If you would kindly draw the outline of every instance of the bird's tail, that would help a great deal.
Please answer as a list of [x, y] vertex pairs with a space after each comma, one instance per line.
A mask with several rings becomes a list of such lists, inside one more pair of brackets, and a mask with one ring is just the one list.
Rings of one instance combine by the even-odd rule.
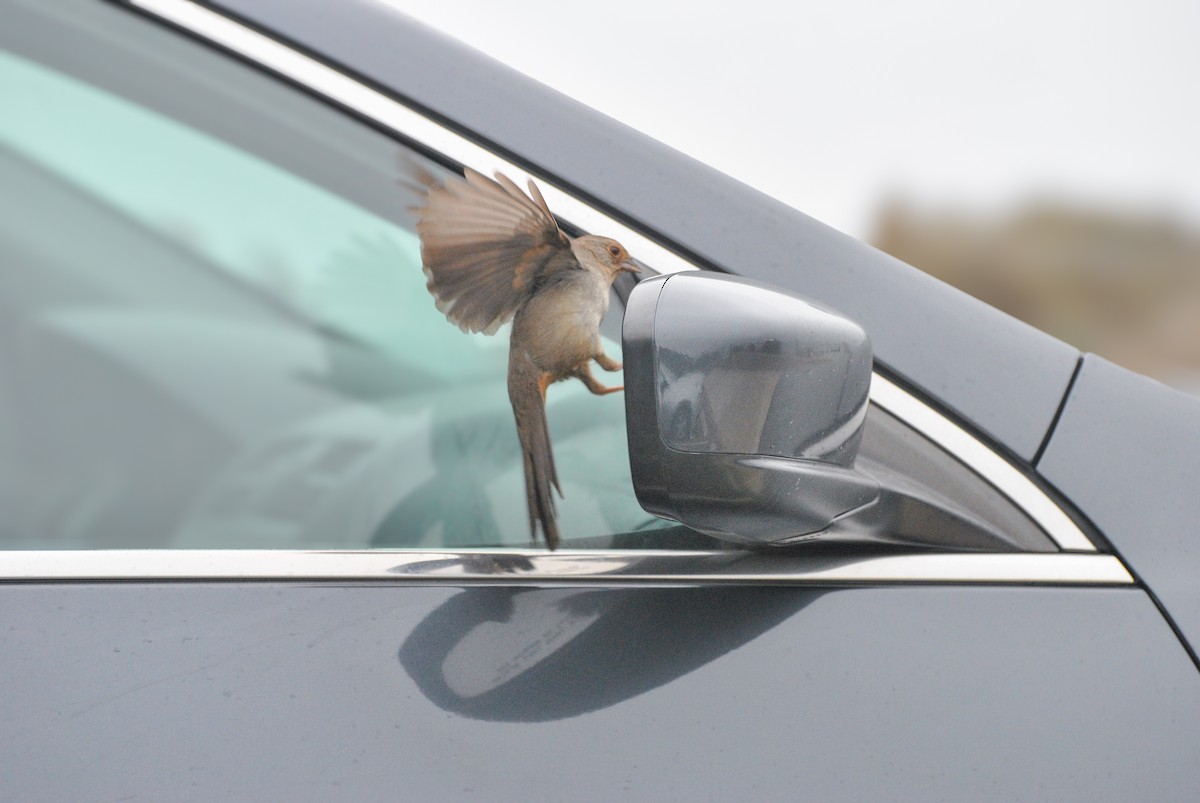
[[545, 408], [545, 378], [525, 353], [515, 349], [510, 353], [508, 385], [523, 461], [531, 535], [535, 539], [540, 524], [548, 549], [555, 550], [559, 542], [555, 503], [551, 488], [562, 494], [557, 477]]

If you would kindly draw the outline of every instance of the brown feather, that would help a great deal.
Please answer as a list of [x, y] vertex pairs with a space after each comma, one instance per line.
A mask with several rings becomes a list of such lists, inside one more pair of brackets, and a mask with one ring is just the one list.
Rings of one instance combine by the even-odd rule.
[[499, 172], [493, 180], [468, 168], [463, 179], [452, 178], [443, 186], [430, 187], [416, 226], [421, 239], [422, 262], [429, 292], [433, 295], [437, 308], [463, 331], [493, 333], [512, 317], [545, 273], [579, 267], [567, 237], [559, 228], [542, 197], [531, 182], [536, 201], [523, 193], [512, 181]]
[[550, 550], [556, 549], [560, 539], [556, 518], [556, 508], [551, 488], [562, 494], [558, 481], [545, 410], [544, 385], [545, 376], [523, 350], [511, 349], [509, 361], [508, 388], [522, 454], [531, 537], [536, 540], [539, 527]]
[[531, 196], [547, 216], [553, 217], [548, 205], [534, 181], [530, 178], [527, 185]]

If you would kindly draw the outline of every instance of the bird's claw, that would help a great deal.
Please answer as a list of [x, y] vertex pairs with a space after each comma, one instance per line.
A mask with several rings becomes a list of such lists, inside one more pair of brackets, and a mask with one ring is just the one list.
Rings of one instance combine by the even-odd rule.
[[602, 353], [594, 358], [595, 360], [604, 370], [612, 372], [623, 370], [623, 364], [610, 358]]

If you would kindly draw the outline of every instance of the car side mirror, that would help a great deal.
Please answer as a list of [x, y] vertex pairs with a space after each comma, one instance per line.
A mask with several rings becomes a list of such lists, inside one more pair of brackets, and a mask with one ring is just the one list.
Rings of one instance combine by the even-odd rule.
[[839, 521], [879, 500], [880, 483], [854, 468], [867, 410], [873, 355], [867, 334], [859, 325], [787, 292], [726, 275], [690, 271], [645, 279], [630, 292], [623, 324], [627, 426], [633, 483], [640, 504], [648, 511], [716, 537], [746, 544], [787, 544], [819, 538]]

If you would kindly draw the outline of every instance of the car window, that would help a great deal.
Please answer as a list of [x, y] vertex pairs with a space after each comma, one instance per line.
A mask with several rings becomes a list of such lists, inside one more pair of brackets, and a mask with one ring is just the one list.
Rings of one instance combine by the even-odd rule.
[[[419, 203], [422, 176], [445, 177], [443, 166], [304, 94], [120, 10], [100, 5], [0, 4], [0, 198], [0, 509], [0, 546], [7, 548], [309, 548], [525, 546], [531, 543], [521, 462], [506, 389], [507, 328], [493, 337], [465, 334], [445, 320], [425, 288], [411, 207]], [[662, 525], [639, 508], [630, 483], [622, 398], [593, 396], [578, 382], [553, 386], [547, 411], [562, 485], [559, 516], [565, 544], [603, 545]], [[618, 303], [605, 324], [605, 350], [620, 360]]]
[[[507, 329], [492, 337], [465, 334], [446, 321], [425, 289], [412, 208], [421, 203], [424, 182], [450, 176], [449, 168], [417, 143], [405, 144], [281, 81], [107, 3], [0, 0], [0, 279], [0, 549], [163, 548], [434, 548], [530, 545], [521, 460], [506, 389]], [[892, 544], [956, 549], [1052, 551], [1057, 547], [1033, 521], [979, 475], [899, 419], [871, 406], [858, 466], [904, 494], [878, 522]], [[591, 396], [579, 382], [564, 382], [549, 390], [548, 416], [564, 498], [557, 503], [564, 546], [716, 548], [720, 542], [645, 514], [631, 488], [622, 398]], [[619, 360], [621, 305], [615, 298], [602, 328], [607, 353]]]

